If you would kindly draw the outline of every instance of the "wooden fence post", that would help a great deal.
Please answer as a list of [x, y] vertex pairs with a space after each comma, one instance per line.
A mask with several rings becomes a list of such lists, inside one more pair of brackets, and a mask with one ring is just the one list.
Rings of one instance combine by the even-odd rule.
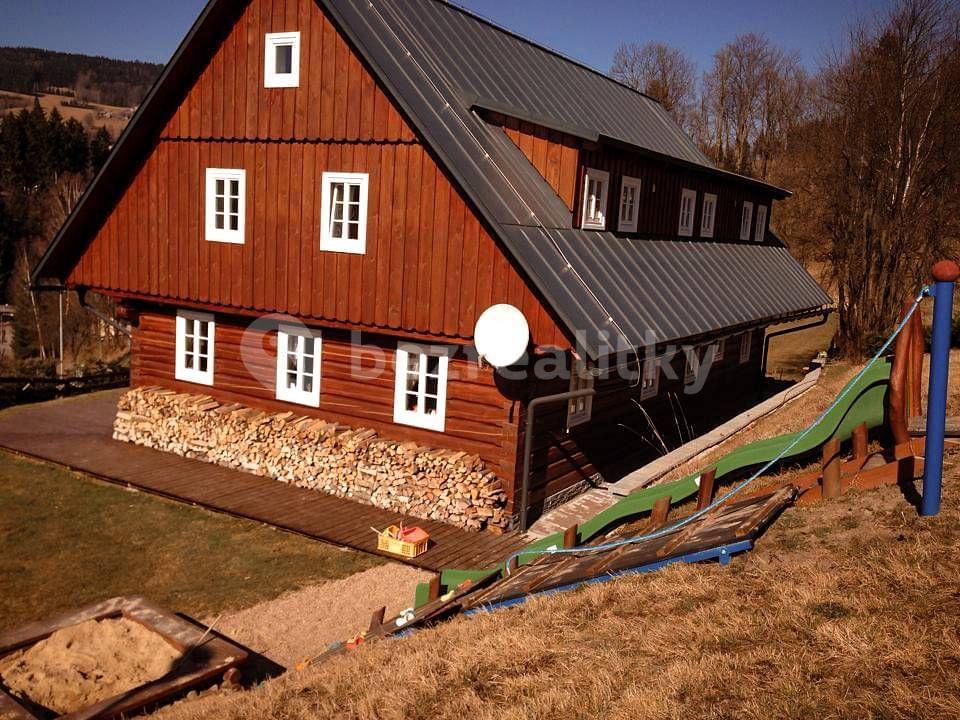
[[827, 499], [833, 499], [839, 497], [841, 493], [841, 474], [840, 441], [836, 437], [825, 443], [823, 447], [822, 464], [822, 498]]
[[651, 521], [654, 529], [662, 527], [666, 524], [668, 515], [670, 510], [671, 500], [671, 496], [665, 496], [656, 500], [652, 508], [651, 515]]
[[429, 580], [428, 601], [431, 602], [436, 600], [440, 597], [441, 583], [441, 574], [436, 574]]
[[576, 547], [578, 543], [578, 525], [574, 523], [574, 525], [566, 529], [564, 533], [563, 544], [563, 548], [568, 549]]
[[709, 505], [713, 500], [716, 469], [712, 468], [701, 474], [699, 482], [697, 506], [697, 510], [701, 510]]
[[862, 423], [855, 427], [852, 434], [853, 456], [855, 460], [863, 460], [867, 457], [868, 437], [868, 429], [866, 423]]

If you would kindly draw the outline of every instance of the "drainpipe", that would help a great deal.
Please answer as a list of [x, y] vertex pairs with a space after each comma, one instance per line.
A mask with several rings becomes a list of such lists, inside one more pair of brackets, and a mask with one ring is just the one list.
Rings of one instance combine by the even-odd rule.
[[822, 316], [819, 320], [803, 325], [784, 329], [766, 334], [764, 341], [761, 366], [761, 377], [765, 377], [767, 368], [769, 343], [772, 338], [824, 325], [827, 322], [832, 311], [824, 311]]
[[527, 406], [524, 441], [524, 456], [521, 486], [520, 532], [526, 532], [528, 525], [528, 503], [533, 435], [533, 427], [537, 408], [542, 405], [560, 402], [565, 402], [583, 397], [592, 397], [596, 395], [596, 389], [585, 389], [537, 397], [530, 401]]

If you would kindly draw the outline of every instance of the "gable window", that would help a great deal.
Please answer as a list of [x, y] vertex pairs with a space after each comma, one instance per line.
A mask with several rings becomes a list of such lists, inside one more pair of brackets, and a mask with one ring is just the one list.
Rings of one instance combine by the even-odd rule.
[[175, 359], [175, 379], [206, 385], [213, 385], [214, 376], [213, 371], [215, 335], [214, 315], [182, 310], [177, 312], [176, 320]]
[[365, 254], [368, 193], [368, 175], [364, 173], [344, 173], [324, 172], [322, 178], [321, 226], [320, 249], [326, 251], [360, 254]]
[[640, 398], [641, 400], [656, 396], [658, 392], [659, 378], [659, 364], [656, 358], [648, 358], [645, 362], [643, 368], [643, 373], [641, 381], [641, 387]]
[[765, 238], [767, 207], [762, 205], [758, 205], [754, 240], [757, 242], [763, 242]]
[[739, 362], [743, 364], [749, 361], [751, 355], [752, 343], [752, 332], [746, 332], [741, 335], [739, 358]]
[[714, 230], [717, 196], [709, 193], [704, 195], [700, 234], [703, 238], [712, 238], [714, 234]]
[[744, 202], [742, 212], [740, 235], [740, 240], [749, 240], [752, 222], [753, 206], [753, 202]]
[[641, 184], [640, 179], [624, 176], [622, 180], [620, 207], [618, 226], [618, 230], [628, 232], [633, 232], [637, 231], [638, 222], [639, 196]]
[[681, 199], [679, 225], [678, 234], [683, 237], [691, 237], [693, 233], [693, 225], [697, 199], [697, 195], [696, 191], [688, 189], [683, 189]]
[[[588, 395], [570, 399], [568, 402], [567, 429], [586, 423], [592, 418], [592, 403], [593, 397]], [[585, 363], [581, 360], [575, 358], [571, 368], [570, 387], [570, 392], [592, 389], [594, 385], [594, 376], [588, 372]]]
[[585, 173], [581, 223], [582, 229], [591, 229], [604, 230], [606, 226], [606, 214], [609, 180], [609, 172], [588, 168]]
[[245, 206], [245, 169], [230, 169], [208, 168], [206, 174], [205, 219], [205, 236], [207, 241], [223, 242], [244, 244]]
[[449, 357], [447, 348], [440, 346], [423, 346], [406, 343], [399, 343], [396, 354], [396, 372], [394, 422], [442, 432], [445, 426], [445, 408]]
[[269, 88], [287, 88], [299, 86], [300, 59], [300, 32], [295, 32], [266, 34], [265, 42], [264, 87]]
[[303, 327], [282, 326], [278, 329], [277, 340], [277, 380], [276, 395], [277, 399], [315, 407], [319, 406], [321, 345], [321, 334]]

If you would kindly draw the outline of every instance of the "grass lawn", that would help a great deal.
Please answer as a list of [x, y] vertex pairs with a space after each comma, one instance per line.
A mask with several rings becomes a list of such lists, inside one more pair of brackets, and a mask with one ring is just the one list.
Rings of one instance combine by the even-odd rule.
[[242, 608], [300, 586], [347, 576], [383, 562], [378, 558], [344, 550], [254, 523], [114, 486], [50, 465], [31, 462], [0, 452], [0, 630], [117, 595], [143, 594], [164, 607], [199, 618], [226, 609]]
[[[827, 322], [823, 325], [776, 337], [771, 339], [768, 352], [767, 375], [774, 378], [791, 380], [800, 379], [805, 375], [803, 368], [809, 367], [811, 360], [822, 350], [827, 350], [836, 331], [838, 322], [836, 313], [832, 313]], [[808, 318], [803, 320], [780, 326], [775, 326], [770, 330], [777, 331], [792, 326], [798, 326], [811, 323], [816, 318]]]

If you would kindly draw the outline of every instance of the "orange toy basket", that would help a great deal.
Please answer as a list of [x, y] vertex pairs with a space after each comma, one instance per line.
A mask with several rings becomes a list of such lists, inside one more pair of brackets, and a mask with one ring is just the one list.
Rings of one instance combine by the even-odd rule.
[[410, 527], [392, 525], [382, 531], [374, 529], [378, 536], [378, 550], [392, 554], [410, 558], [415, 557], [423, 553], [428, 549], [429, 541], [429, 534], [421, 528], [416, 526]]

